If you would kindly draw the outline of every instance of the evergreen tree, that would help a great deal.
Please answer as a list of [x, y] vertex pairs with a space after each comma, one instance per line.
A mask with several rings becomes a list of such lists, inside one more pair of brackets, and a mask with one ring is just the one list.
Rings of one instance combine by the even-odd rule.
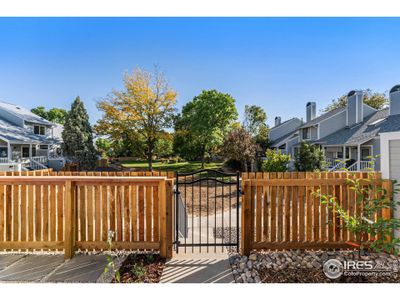
[[303, 141], [300, 146], [299, 150], [295, 155], [295, 161], [294, 163], [296, 171], [305, 172], [321, 171], [325, 169], [325, 155], [324, 151], [320, 149], [318, 145], [312, 145]]
[[62, 134], [63, 142], [63, 151], [64, 155], [72, 159], [72, 160], [80, 163], [81, 168], [86, 169], [93, 169], [96, 164], [96, 157], [97, 153], [94, 147], [92, 129], [89, 121], [89, 117], [83, 103], [78, 96], [72, 104], [71, 109], [67, 115]]

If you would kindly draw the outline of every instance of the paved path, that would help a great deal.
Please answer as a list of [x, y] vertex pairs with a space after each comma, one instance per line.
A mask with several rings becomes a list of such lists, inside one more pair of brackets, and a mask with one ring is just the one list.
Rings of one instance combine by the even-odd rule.
[[161, 279], [161, 283], [230, 283], [234, 282], [229, 261], [228, 254], [220, 252], [222, 253], [191, 253], [183, 254], [185, 253], [174, 254], [173, 258], [166, 263]]
[[64, 257], [62, 254], [52, 255], [45, 254], [45, 255], [30, 254], [26, 255], [20, 254], [0, 254], [0, 282], [68, 282], [93, 283], [99, 280], [107, 263], [106, 255], [87, 255], [79, 254], [75, 256], [70, 260], [64, 261]]

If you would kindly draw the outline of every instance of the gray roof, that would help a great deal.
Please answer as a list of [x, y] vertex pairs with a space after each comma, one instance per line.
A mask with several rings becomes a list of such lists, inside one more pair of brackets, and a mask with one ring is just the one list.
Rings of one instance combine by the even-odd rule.
[[294, 117], [292, 118], [287, 120], [283, 122], [278, 125], [271, 128], [269, 129], [272, 130], [282, 126], [283, 125], [291, 121], [296, 120], [296, 119], [300, 121], [300, 119], [296, 117]]
[[346, 110], [346, 107], [339, 107], [341, 108], [337, 108], [323, 114], [302, 125], [300, 128], [306, 128], [315, 125], [324, 120], [336, 114]]
[[[345, 128], [338, 131], [315, 142], [316, 143], [326, 145], [357, 145], [365, 142], [379, 135], [379, 133], [385, 132], [400, 131], [400, 114], [396, 115], [389, 115], [389, 110], [387, 108], [376, 112], [371, 115], [364, 118], [363, 122], [360, 123], [350, 128]], [[377, 120], [384, 119], [381, 121], [374, 125], [370, 124]]]
[[295, 130], [277, 139], [272, 141], [273, 142], [271, 146], [272, 147], [279, 147], [281, 145], [286, 143], [293, 138], [294, 138], [294, 134], [296, 133], [298, 129], [295, 129]]
[[0, 102], [0, 109], [7, 111], [12, 114], [28, 122], [37, 123], [39, 124], [52, 126], [54, 124], [53, 123], [33, 113], [29, 110], [23, 107], [5, 102]]
[[20, 127], [12, 124], [4, 120], [0, 119], [0, 139], [4, 139], [13, 143], [20, 143], [18, 144], [24, 143], [33, 144], [44, 143], [53, 141], [53, 139], [50, 139], [43, 136], [36, 135], [30, 132], [25, 128]]

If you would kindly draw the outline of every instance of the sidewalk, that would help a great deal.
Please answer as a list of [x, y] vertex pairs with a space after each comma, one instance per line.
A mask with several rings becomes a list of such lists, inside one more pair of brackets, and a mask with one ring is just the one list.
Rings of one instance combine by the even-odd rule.
[[173, 258], [167, 262], [161, 278], [161, 283], [230, 283], [235, 282], [232, 273], [227, 252], [221, 253], [191, 253], [183, 254], [185, 253], [174, 254]]
[[10, 254], [0, 254], [0, 282], [44, 282], [85, 283], [95, 283], [102, 277], [104, 269], [107, 264], [107, 260], [105, 255], [90, 255], [78, 254], [69, 260], [65, 261], [63, 254]]

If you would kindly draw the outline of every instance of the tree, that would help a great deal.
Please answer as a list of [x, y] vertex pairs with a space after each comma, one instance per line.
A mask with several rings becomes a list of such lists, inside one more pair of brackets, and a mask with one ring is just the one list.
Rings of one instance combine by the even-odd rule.
[[62, 146], [64, 155], [65, 155], [75, 161], [79, 162], [82, 168], [91, 170], [96, 166], [97, 154], [93, 144], [93, 135], [91, 126], [89, 122], [89, 117], [82, 101], [77, 97], [71, 106], [71, 108], [67, 115], [62, 134], [63, 142]]
[[158, 158], [164, 157], [168, 157], [173, 155], [173, 136], [171, 133], [165, 132], [163, 136], [159, 139], [157, 141], [155, 147], [155, 154], [156, 154]]
[[[226, 134], [229, 130], [233, 122], [237, 119], [238, 115], [235, 105], [235, 100], [231, 95], [218, 92], [217, 90], [205, 90], [199, 95], [185, 105], [182, 110], [182, 114], [176, 124], [177, 134], [179, 141], [186, 151], [190, 151], [189, 156], [193, 156], [197, 155], [201, 158], [203, 169], [206, 156], [210, 156], [215, 153], [222, 145]], [[178, 149], [179, 153], [183, 151]]]
[[67, 112], [65, 109], [57, 108], [51, 108], [50, 110], [46, 111], [46, 109], [42, 106], [38, 106], [38, 107], [31, 109], [31, 112], [51, 122], [59, 124], [64, 125], [66, 118]]
[[266, 119], [267, 121], [267, 116], [265, 112], [260, 106], [252, 105], [251, 106], [247, 105], [245, 107], [245, 112], [244, 116], [243, 127], [254, 137], [258, 135], [260, 131], [260, 128], [265, 127]]
[[224, 147], [223, 151], [226, 158], [235, 160], [240, 162], [242, 170], [246, 172], [248, 171], [248, 165], [254, 161], [256, 153], [256, 145], [254, 140], [250, 133], [246, 129], [242, 128], [236, 128], [229, 132], [225, 139], [224, 143]]
[[266, 152], [266, 159], [263, 161], [262, 166], [262, 171], [265, 172], [286, 172], [288, 169], [288, 164], [290, 161], [291, 157], [290, 155], [282, 154], [280, 150], [276, 151], [269, 148]]
[[111, 144], [109, 140], [105, 138], [97, 138], [95, 142], [95, 143], [97, 150], [103, 158], [111, 156]]
[[[385, 94], [383, 93], [372, 92], [370, 89], [366, 89], [364, 95], [363, 102], [368, 105], [378, 110], [384, 108], [386, 104], [387, 105], [389, 101]], [[346, 107], [347, 103], [347, 95], [343, 95], [336, 100], [332, 100], [332, 103], [327, 106], [323, 111], [323, 112], [327, 112], [337, 108], [344, 107]]]
[[172, 125], [173, 117], [175, 110], [176, 96], [176, 92], [169, 88], [164, 75], [156, 70], [152, 73], [138, 69], [131, 74], [125, 74], [123, 79], [124, 87], [122, 91], [115, 90], [107, 97], [98, 103], [97, 108], [103, 112], [103, 116], [97, 123], [95, 127], [96, 132], [104, 135], [108, 135], [114, 141], [121, 139], [121, 134], [130, 139], [138, 137], [137, 141], [143, 141], [145, 148], [150, 171], [152, 171], [153, 157], [157, 141], [162, 137], [166, 129]]
[[308, 171], [313, 172], [311, 171], [323, 170], [325, 167], [325, 155], [323, 151], [318, 146], [307, 143], [303, 141], [300, 146], [299, 150], [295, 155], [295, 161], [294, 163], [296, 171], [306, 172]]

